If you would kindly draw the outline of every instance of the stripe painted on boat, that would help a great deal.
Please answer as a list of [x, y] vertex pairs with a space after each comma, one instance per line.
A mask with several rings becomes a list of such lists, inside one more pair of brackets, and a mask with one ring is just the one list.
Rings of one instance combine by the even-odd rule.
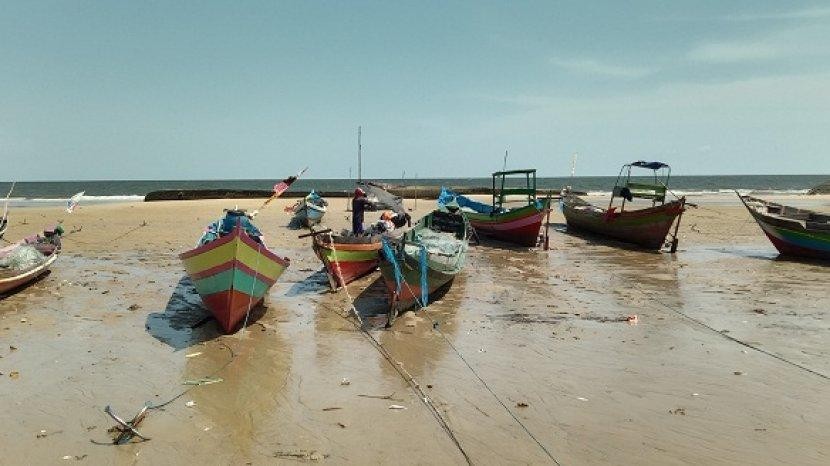
[[275, 278], [266, 276], [266, 275], [259, 273], [247, 266], [243, 263], [236, 260], [232, 260], [218, 266], [190, 275], [193, 280], [201, 279], [230, 269], [237, 268], [267, 283], [272, 284], [275, 282]]
[[278, 276], [286, 266], [266, 255], [267, 248], [263, 246], [254, 247], [237, 237], [230, 241], [191, 257], [185, 259], [185, 266], [191, 276], [212, 268], [218, 267], [230, 260], [237, 260], [251, 269], [255, 269], [264, 275], [272, 278]]
[[[795, 253], [800, 254], [805, 253], [809, 255], [825, 255], [830, 256], [830, 239], [825, 239], [818, 235], [814, 235], [807, 232], [794, 231], [786, 228], [773, 226], [759, 221], [759, 225], [780, 252], [785, 253]], [[804, 251], [800, 251], [781, 250], [790, 247], [795, 247]], [[776, 240], [784, 244], [776, 243]]]
[[213, 275], [199, 279], [192, 280], [195, 286], [201, 295], [207, 295], [223, 291], [236, 290], [258, 297], [264, 296], [268, 289], [275, 282], [266, 282], [241, 269], [230, 269]]
[[322, 248], [322, 253], [326, 260], [330, 261], [334, 261], [336, 255], [336, 259], [341, 262], [364, 261], [375, 259], [378, 257], [378, 249], [367, 251], [353, 251], [337, 249], [337, 251], [325, 248]]

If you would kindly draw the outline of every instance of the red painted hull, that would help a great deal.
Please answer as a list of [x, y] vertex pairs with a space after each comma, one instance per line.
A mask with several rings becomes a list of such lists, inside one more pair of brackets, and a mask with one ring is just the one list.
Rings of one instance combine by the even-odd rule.
[[609, 214], [605, 209], [597, 208], [574, 196], [570, 196], [563, 199], [563, 212], [567, 222], [568, 228], [584, 231], [638, 245], [644, 248], [657, 250], [663, 246], [667, 235], [675, 220], [685, 209], [685, 199], [646, 209], [632, 210]]
[[349, 261], [339, 262], [339, 274], [336, 263], [326, 261], [327, 273], [336, 280], [338, 286], [343, 286], [376, 270], [378, 265], [378, 259], [363, 261]]
[[502, 230], [490, 228], [489, 225], [481, 225], [471, 221], [472, 226], [479, 232], [481, 232], [491, 237], [504, 241], [513, 243], [524, 246], [533, 247], [538, 243], [543, 214], [538, 214], [538, 220], [527, 225], [506, 230]]
[[215, 318], [226, 333], [232, 332], [236, 327], [245, 317], [249, 310], [261, 302], [261, 298], [255, 301], [250, 295], [234, 290], [229, 290], [202, 297], [203, 302], [211, 311]]

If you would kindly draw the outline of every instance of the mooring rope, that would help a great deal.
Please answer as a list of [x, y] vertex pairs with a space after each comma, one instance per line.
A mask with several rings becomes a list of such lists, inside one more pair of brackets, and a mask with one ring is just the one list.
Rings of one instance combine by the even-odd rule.
[[[468, 465], [473, 465], [472, 460], [461, 444], [459, 440], [446, 420], [425, 392], [421, 389], [420, 385], [408, 371], [403, 366], [399, 361], [395, 360], [386, 348], [372, 335], [364, 328], [362, 319], [354, 304], [354, 300], [348, 290], [347, 283], [341, 283], [343, 288], [349, 301], [349, 309], [355, 317], [359, 324], [357, 324], [338, 312], [338, 316], [351, 323], [384, 358], [411, 388], [427, 408], [465, 459]], [[331, 232], [328, 235], [333, 254], [335, 266], [339, 274], [342, 278], [342, 274], [336, 249]]]
[[[402, 281], [418, 306], [427, 316], [433, 325], [433, 329], [437, 331], [452, 350], [493, 397], [525, 432], [540, 448], [556, 466], [561, 464], [553, 455], [529, 429], [507, 406], [473, 367], [439, 327], [439, 323], [435, 320], [428, 309], [422, 303], [404, 278]], [[395, 260], [393, 256], [391, 260]]]
[[[430, 310], [422, 305], [416, 296], [415, 302], [427, 316], [432, 324], [434, 330], [438, 332], [453, 351], [492, 396], [504, 409], [525, 432], [555, 464], [559, 465], [561, 464], [545, 446], [538, 439], [520, 419], [516, 416], [472, 366], [463, 355], [440, 328], [438, 321], [433, 318]], [[408, 283], [404, 280], [404, 284], [414, 296], [413, 290], [409, 287]]]
[[700, 326], [705, 328], [722, 337], [758, 352], [771, 357], [780, 361], [827, 380], [830, 380], [830, 376], [817, 371], [758, 347], [716, 329], [702, 321], [668, 305], [660, 300], [652, 297], [652, 299], [666, 309]]

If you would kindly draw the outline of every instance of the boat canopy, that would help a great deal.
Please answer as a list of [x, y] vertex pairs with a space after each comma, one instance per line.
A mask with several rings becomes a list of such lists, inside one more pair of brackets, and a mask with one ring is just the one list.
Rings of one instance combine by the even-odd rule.
[[[609, 207], [613, 204], [614, 198], [619, 197], [623, 198], [623, 202], [622, 207], [624, 208], [626, 200], [631, 201], [635, 198], [643, 199], [652, 201], [653, 205], [661, 204], [665, 203], [665, 199], [671, 174], [671, 168], [668, 164], [657, 161], [646, 161], [640, 160], [622, 166], [614, 187], [611, 200]], [[650, 170], [654, 170], [650, 180], [637, 177], [633, 180], [631, 170], [635, 167]]]
[[658, 170], [662, 168], [669, 168], [669, 165], [658, 161], [654, 161], [648, 162], [641, 160], [629, 164], [632, 166], [649, 169], [654, 170]]
[[[528, 205], [536, 201], [536, 169], [517, 169], [514, 170], [494, 172], [492, 175], [492, 187], [493, 191], [492, 210], [501, 209], [508, 196], [513, 195], [518, 195], [527, 196]], [[524, 174], [525, 182], [525, 187], [521, 188], [513, 187], [506, 187], [506, 181], [508, 177], [513, 176], [520, 178]]]

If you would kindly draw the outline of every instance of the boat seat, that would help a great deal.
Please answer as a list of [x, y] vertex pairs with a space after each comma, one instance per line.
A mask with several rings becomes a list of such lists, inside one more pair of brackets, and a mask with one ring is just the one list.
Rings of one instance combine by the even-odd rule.
[[662, 185], [655, 185], [644, 183], [640, 183], [628, 182], [625, 187], [617, 186], [614, 189], [614, 196], [621, 196], [622, 189], [627, 188], [633, 198], [638, 198], [651, 200], [655, 201], [664, 202], [666, 193], [666, 187]]
[[529, 188], [506, 188], [500, 191], [499, 198], [499, 203], [503, 205], [506, 201], [506, 198], [511, 195], [516, 195], [529, 196], [535, 198], [536, 194], [536, 190]]
[[805, 225], [807, 230], [813, 230], [830, 231], [830, 223], [826, 222], [815, 222], [807, 221]]

